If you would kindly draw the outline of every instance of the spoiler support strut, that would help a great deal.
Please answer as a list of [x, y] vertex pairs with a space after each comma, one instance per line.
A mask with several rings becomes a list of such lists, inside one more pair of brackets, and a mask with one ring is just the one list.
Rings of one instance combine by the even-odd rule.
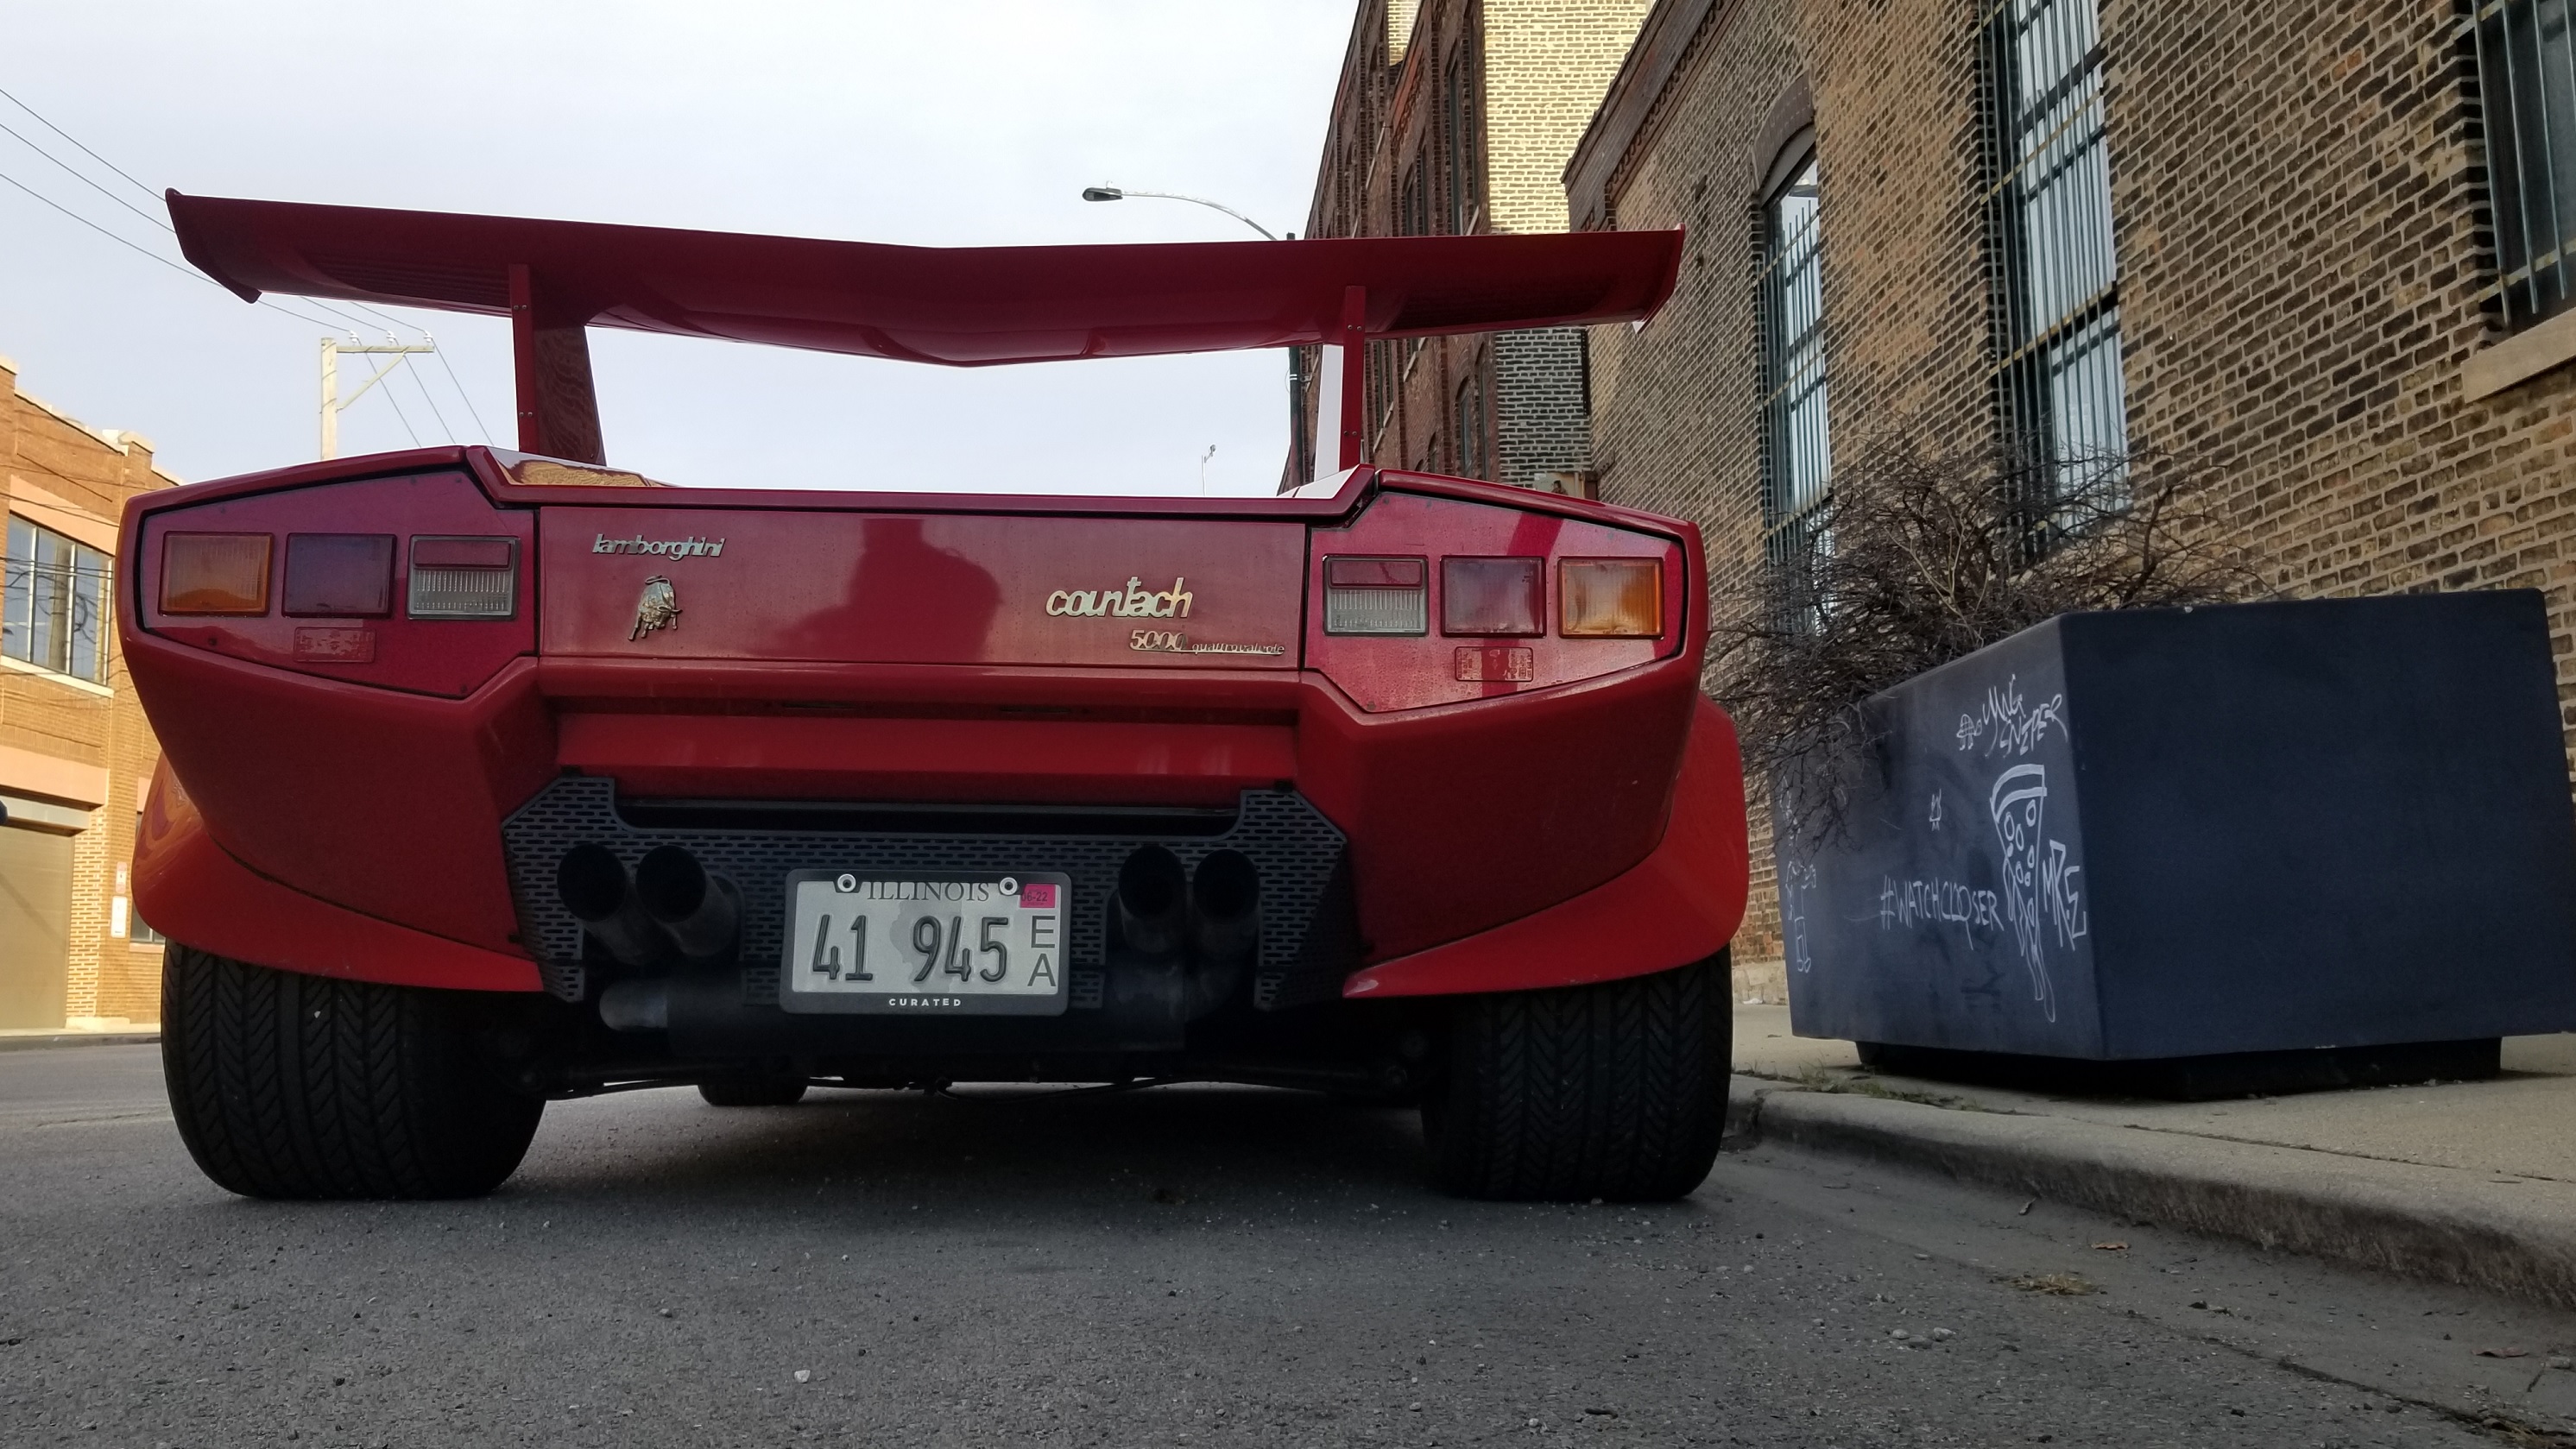
[[606, 463], [587, 343], [588, 313], [565, 303], [526, 263], [512, 263], [507, 270], [512, 327], [519, 452], [599, 465]]

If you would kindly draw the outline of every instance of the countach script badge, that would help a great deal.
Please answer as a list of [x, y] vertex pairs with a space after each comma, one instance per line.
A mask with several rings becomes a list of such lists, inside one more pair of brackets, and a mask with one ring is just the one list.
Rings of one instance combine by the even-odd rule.
[[675, 589], [667, 577], [657, 575], [646, 579], [638, 604], [635, 624], [629, 641], [637, 640], [664, 629], [675, 628], [682, 610], [678, 603]]
[[1193, 600], [1182, 578], [1176, 577], [1170, 590], [1152, 593], [1142, 588], [1140, 577], [1131, 577], [1122, 588], [1114, 587], [1103, 590], [1055, 590], [1047, 596], [1044, 611], [1051, 616], [1100, 617], [1107, 616], [1165, 618], [1189, 616]]

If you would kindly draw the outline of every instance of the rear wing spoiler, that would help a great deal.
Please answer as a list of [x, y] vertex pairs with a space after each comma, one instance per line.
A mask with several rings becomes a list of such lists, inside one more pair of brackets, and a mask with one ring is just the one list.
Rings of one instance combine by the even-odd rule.
[[1275, 242], [937, 248], [559, 221], [185, 196], [172, 190], [166, 203], [185, 256], [244, 300], [275, 293], [511, 317], [521, 452], [604, 463], [585, 329], [602, 326], [957, 366], [1323, 344], [1328, 397], [1338, 372], [1340, 434], [1339, 467], [1360, 462], [1362, 344], [1370, 339], [1626, 321], [1649, 317], [1673, 290], [1682, 250], [1679, 231], [1327, 239]]

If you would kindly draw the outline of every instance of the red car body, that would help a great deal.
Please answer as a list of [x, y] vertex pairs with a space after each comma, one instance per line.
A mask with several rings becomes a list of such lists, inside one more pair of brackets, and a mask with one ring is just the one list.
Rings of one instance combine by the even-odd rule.
[[[1313, 1023], [1405, 1000], [1547, 990], [1667, 972], [1720, 954], [1740, 920], [1748, 880], [1742, 790], [1732, 725], [1701, 693], [1706, 580], [1698, 533], [1682, 521], [1484, 483], [1350, 466], [1335, 480], [1257, 501], [663, 487], [603, 466], [581, 329], [616, 324], [962, 364], [1239, 345], [1355, 346], [1366, 337], [1643, 316], [1671, 286], [1674, 239], [1494, 238], [954, 252], [172, 198], [188, 254], [230, 286], [512, 314], [518, 326], [522, 452], [457, 446], [326, 462], [136, 496], [126, 510], [119, 569], [123, 655], [165, 751], [136, 854], [137, 909], [175, 942], [275, 971], [411, 988], [526, 995], [578, 1015], [630, 971], [557, 895], [571, 848], [605, 842], [624, 862], [662, 843], [694, 850], [739, 899], [732, 954], [657, 998], [644, 1036], [585, 1017], [543, 1065], [554, 1093], [758, 1055], [816, 1079], [905, 1081], [1017, 1054], [1016, 1075], [1123, 1078], [1148, 1072], [1283, 1081], [1340, 1052]], [[1073, 888], [1072, 1007], [1051, 1019], [798, 1017], [779, 1009], [788, 870], [918, 856], [1064, 877]], [[1214, 847], [1242, 851], [1261, 875], [1257, 958], [1228, 1001], [1129, 1009], [1115, 958], [1138, 940], [1112, 867], [1149, 843], [1196, 869]], [[1327, 596], [1364, 588], [1420, 592], [1420, 633], [1352, 635], [1328, 626]], [[421, 589], [461, 568], [508, 594], [477, 618], [420, 617]], [[1604, 565], [1646, 619], [1615, 637], [1567, 632]], [[203, 559], [259, 556], [257, 597], [196, 590]], [[1092, 1006], [1126, 1024], [1084, 1034], [1086, 973]], [[1343, 388], [1345, 462], [1356, 434], [1356, 386]]]

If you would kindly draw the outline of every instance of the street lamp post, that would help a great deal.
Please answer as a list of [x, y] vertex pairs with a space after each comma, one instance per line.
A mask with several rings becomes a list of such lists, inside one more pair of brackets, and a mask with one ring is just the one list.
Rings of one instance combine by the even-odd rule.
[[1110, 187], [1093, 186], [1084, 188], [1081, 195], [1086, 202], [1111, 202], [1132, 198], [1170, 199], [1204, 206], [1223, 212], [1250, 227], [1266, 239], [1274, 241], [1282, 239], [1240, 212], [1213, 200], [1179, 194], [1132, 190]]

